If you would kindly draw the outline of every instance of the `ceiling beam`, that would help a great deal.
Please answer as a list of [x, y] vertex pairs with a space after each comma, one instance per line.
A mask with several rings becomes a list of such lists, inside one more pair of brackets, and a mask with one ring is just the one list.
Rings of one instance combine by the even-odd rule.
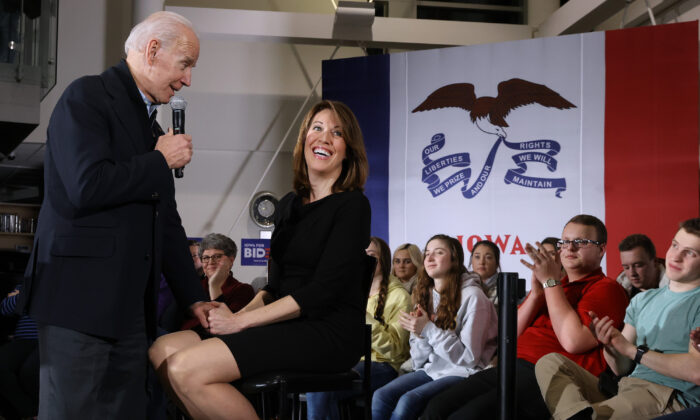
[[334, 28], [335, 14], [323, 14], [265, 11], [166, 6], [166, 10], [178, 13], [186, 17], [192, 22], [200, 36], [204, 38], [220, 38], [302, 44], [329, 45], [347, 45], [379, 48], [420, 49], [500, 42], [532, 38], [532, 28], [527, 25], [501, 24], [376, 17], [370, 29]]
[[543, 22], [535, 33], [535, 37], [549, 37], [568, 34], [589, 32], [593, 30], [600, 24], [624, 8], [625, 4], [625, 0], [571, 0], [558, 9], [548, 18]]
[[[624, 25], [625, 28], [635, 27], [651, 23], [647, 7], [645, 1], [639, 0], [628, 6], [625, 18], [626, 21]], [[653, 13], [655, 17], [662, 13], [669, 8], [679, 3], [679, 0], [648, 0]]]

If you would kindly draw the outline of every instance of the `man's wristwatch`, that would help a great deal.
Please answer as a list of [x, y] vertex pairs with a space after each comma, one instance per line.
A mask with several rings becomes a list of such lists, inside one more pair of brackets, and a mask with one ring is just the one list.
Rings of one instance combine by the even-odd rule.
[[549, 278], [544, 282], [542, 283], [542, 287], [545, 288], [547, 288], [561, 285], [562, 284], [560, 281], [553, 278]]
[[644, 345], [641, 345], [637, 347], [636, 355], [635, 356], [634, 361], [636, 364], [640, 364], [642, 356], [649, 350], [648, 346]]

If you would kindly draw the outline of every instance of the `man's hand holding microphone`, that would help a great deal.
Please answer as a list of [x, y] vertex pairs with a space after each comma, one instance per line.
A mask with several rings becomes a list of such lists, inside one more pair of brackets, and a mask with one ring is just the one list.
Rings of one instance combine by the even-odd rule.
[[172, 119], [173, 127], [165, 134], [160, 136], [156, 144], [155, 149], [161, 152], [165, 158], [169, 168], [174, 169], [175, 178], [183, 178], [183, 167], [190, 162], [193, 153], [192, 140], [190, 135], [185, 134], [185, 109], [188, 103], [183, 99], [177, 95], [172, 97], [169, 104], [172, 109]]

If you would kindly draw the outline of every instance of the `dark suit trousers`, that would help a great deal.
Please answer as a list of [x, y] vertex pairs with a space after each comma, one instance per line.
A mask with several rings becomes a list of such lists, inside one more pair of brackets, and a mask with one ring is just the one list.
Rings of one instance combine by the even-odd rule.
[[147, 340], [143, 316], [142, 315], [130, 333], [119, 339], [110, 339], [82, 333], [74, 330], [39, 323], [40, 377], [39, 408], [39, 420], [106, 419], [145, 419], [147, 402], [146, 384], [147, 360]]
[[[469, 420], [496, 419], [498, 415], [498, 404], [497, 397], [498, 375], [496, 368], [491, 368], [477, 373], [454, 385], [432, 398], [420, 419], [431, 420], [446, 419], [453, 420]], [[517, 395], [516, 408], [517, 420], [538, 420], [547, 419], [551, 417], [542, 397], [539, 388], [534, 372], [534, 365], [521, 359], [517, 359], [516, 366], [516, 391]]]
[[21, 418], [35, 417], [37, 413], [39, 382], [39, 366], [38, 343], [36, 339], [17, 339], [0, 346], [0, 414], [6, 419]]

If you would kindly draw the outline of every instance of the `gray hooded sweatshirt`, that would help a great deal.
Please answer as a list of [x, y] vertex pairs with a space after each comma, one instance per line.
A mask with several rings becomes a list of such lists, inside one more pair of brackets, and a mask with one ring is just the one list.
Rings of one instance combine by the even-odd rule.
[[[415, 370], [423, 370], [434, 380], [449, 376], [467, 377], [485, 368], [493, 357], [497, 348], [497, 334], [498, 328], [497, 315], [493, 304], [481, 289], [479, 275], [466, 273], [462, 277], [461, 304], [456, 316], [456, 328], [452, 330], [445, 330], [438, 327], [431, 321], [426, 324], [420, 336], [410, 333], [410, 352]], [[436, 313], [441, 294], [432, 289], [433, 313]]]

